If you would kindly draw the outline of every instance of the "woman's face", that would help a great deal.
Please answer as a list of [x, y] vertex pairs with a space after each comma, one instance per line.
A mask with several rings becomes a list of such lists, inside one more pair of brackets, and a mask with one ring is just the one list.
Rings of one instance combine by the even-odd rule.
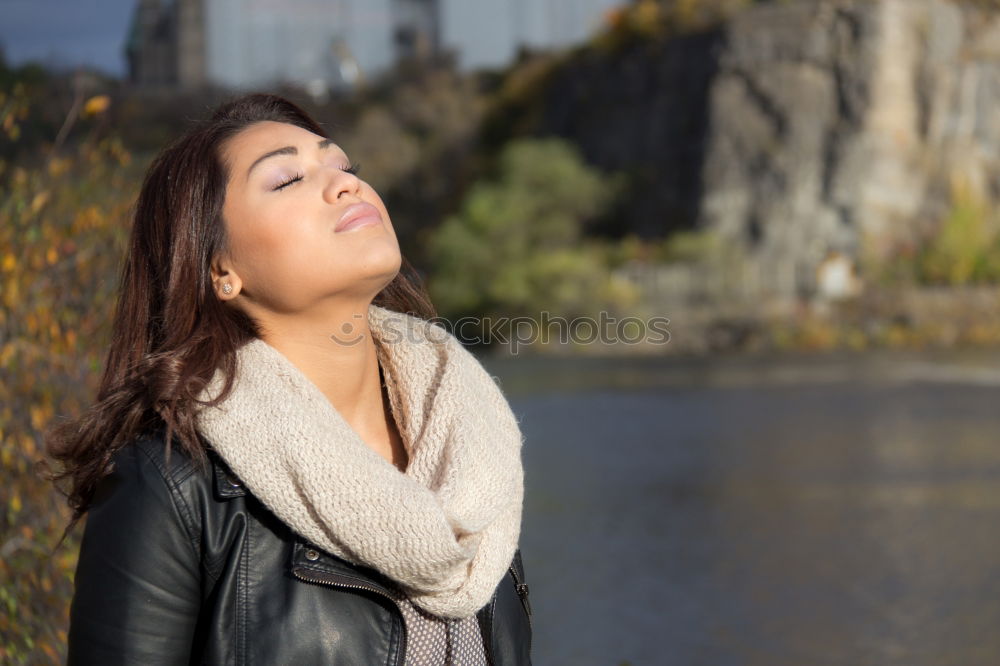
[[[303, 313], [337, 298], [354, 307], [365, 305], [399, 272], [401, 261], [399, 245], [387, 211], [378, 194], [352, 172], [347, 155], [335, 144], [301, 127], [267, 120], [247, 127], [223, 145], [223, 157], [230, 169], [223, 210], [229, 250], [212, 263], [216, 293], [223, 299], [241, 298], [251, 315], [265, 312], [286, 314]], [[234, 288], [228, 296], [221, 289], [226, 282]]]

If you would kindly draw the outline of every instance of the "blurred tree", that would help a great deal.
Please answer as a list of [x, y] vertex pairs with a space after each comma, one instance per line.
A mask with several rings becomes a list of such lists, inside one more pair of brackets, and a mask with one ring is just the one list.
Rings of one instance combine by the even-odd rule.
[[[78, 413], [96, 388], [127, 229], [126, 219], [139, 175], [130, 155], [116, 138], [88, 131], [85, 140], [68, 142], [62, 154], [31, 167], [0, 160], [0, 498], [4, 507], [0, 522], [0, 664], [63, 663], [70, 600], [78, 544], [72, 536], [59, 550], [53, 550], [69, 517], [64, 500], [35, 470], [42, 455], [43, 432], [57, 414]], [[21, 135], [18, 124], [50, 100], [27, 95], [27, 86], [14, 86], [10, 92], [0, 92], [0, 119], [4, 140], [14, 142]], [[80, 110], [92, 116], [106, 112], [110, 101], [94, 98]]]
[[609, 258], [613, 253], [605, 243], [582, 240], [582, 227], [587, 220], [604, 213], [622, 187], [619, 179], [587, 167], [571, 143], [551, 138], [512, 141], [501, 153], [497, 178], [475, 184], [465, 198], [457, 215], [448, 218], [430, 238], [431, 279], [428, 286], [441, 314], [456, 317], [472, 315], [509, 316], [537, 315], [541, 310], [567, 317], [595, 314], [597, 310], [627, 302], [632, 295], [609, 276]]
[[[391, 161], [393, 151], [399, 165], [393, 168], [391, 180], [386, 181], [382, 192], [393, 218], [401, 244], [409, 259], [419, 266], [426, 263], [424, 252], [426, 237], [445, 216], [456, 209], [463, 193], [474, 179], [476, 139], [486, 102], [475, 77], [445, 68], [426, 70], [395, 83], [387, 81], [387, 98], [385, 106], [404, 133], [393, 146], [385, 137], [379, 143], [384, 146], [387, 159]], [[351, 144], [355, 143], [349, 136], [356, 133], [359, 139], [372, 133], [360, 124], [344, 140]], [[377, 183], [380, 177], [368, 170], [364, 171]], [[362, 163], [367, 160], [366, 151], [357, 152]]]
[[364, 177], [378, 192], [387, 192], [403, 178], [417, 167], [420, 153], [420, 146], [417, 138], [404, 127], [391, 112], [383, 106], [377, 105], [365, 110], [352, 130], [344, 135], [343, 146], [349, 157], [358, 156], [358, 165], [364, 165]]
[[614, 50], [623, 49], [649, 39], [660, 39], [681, 33], [705, 28], [724, 20], [736, 12], [753, 4], [786, 1], [782, 0], [633, 0], [608, 11], [605, 16], [603, 29], [594, 36], [593, 44], [599, 48]]

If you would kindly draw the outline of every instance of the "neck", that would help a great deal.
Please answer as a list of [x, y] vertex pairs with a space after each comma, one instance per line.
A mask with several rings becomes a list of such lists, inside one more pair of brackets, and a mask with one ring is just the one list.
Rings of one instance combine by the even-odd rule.
[[287, 317], [273, 314], [262, 322], [262, 339], [280, 352], [317, 386], [339, 413], [359, 431], [377, 430], [384, 426], [385, 403], [381, 387], [378, 358], [368, 322], [367, 303], [364, 307], [344, 308], [320, 318]]

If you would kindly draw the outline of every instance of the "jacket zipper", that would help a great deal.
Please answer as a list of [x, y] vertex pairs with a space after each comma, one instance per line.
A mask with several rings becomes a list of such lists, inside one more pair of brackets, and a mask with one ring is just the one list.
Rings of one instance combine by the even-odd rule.
[[407, 643], [407, 632], [406, 623], [401, 610], [397, 601], [384, 592], [372, 586], [363, 585], [354, 583], [349, 583], [308, 570], [301, 570], [293, 567], [293, 574], [298, 578], [303, 581], [337, 587], [360, 589], [376, 593], [388, 599], [393, 602], [400, 614], [400, 623], [402, 628], [401, 645], [396, 661], [397, 666], [401, 666], [402, 662], [405, 658]]
[[529, 629], [533, 630], [531, 618], [532, 614], [528, 597], [529, 590], [527, 584], [523, 583], [514, 566], [512, 564], [510, 571], [515, 582], [515, 588], [525, 610], [529, 624]]
[[529, 591], [527, 583], [523, 582], [518, 574], [514, 565], [510, 565], [510, 570], [515, 582], [515, 588], [526, 612], [529, 625], [528, 652], [530, 653], [533, 636], [532, 615], [530, 604], [528, 600], [528, 595]]

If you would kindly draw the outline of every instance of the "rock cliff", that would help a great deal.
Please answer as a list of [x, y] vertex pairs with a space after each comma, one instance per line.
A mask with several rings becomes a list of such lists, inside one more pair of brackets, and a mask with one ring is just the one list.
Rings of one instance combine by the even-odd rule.
[[737, 16], [726, 26], [717, 74], [711, 86], [709, 135], [698, 224], [746, 243], [763, 286], [782, 294], [812, 291], [816, 269], [831, 252], [841, 252], [860, 260], [863, 252], [881, 259], [935, 224], [946, 214], [952, 179], [960, 179], [984, 198], [994, 199], [998, 191], [1000, 130], [1000, 21], [995, 17], [939, 0], [829, 0], [760, 6]]
[[1000, 14], [945, 0], [803, 0], [758, 4], [705, 31], [606, 55], [588, 52], [568, 62], [551, 76], [538, 122], [538, 132], [565, 136], [577, 141], [592, 164], [631, 173], [634, 187], [628, 208], [629, 230], [649, 237], [684, 228], [711, 230], [743, 248], [746, 274], [744, 286], [783, 298], [815, 294], [817, 269], [832, 253], [860, 264], [865, 256], [883, 258], [935, 226], [948, 213], [951, 188], [957, 179], [987, 202], [1000, 198]]

